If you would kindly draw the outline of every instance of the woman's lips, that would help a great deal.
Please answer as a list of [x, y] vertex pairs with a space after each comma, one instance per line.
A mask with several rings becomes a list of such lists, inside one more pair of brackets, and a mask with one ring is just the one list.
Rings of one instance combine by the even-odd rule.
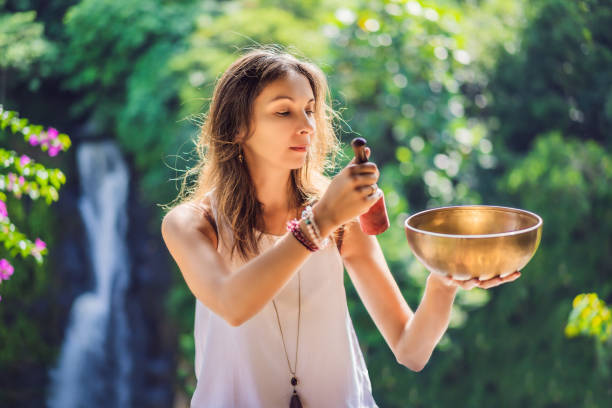
[[290, 149], [295, 151], [302, 152], [306, 152], [306, 148], [307, 149], [304, 145], [304, 147], [290, 147]]

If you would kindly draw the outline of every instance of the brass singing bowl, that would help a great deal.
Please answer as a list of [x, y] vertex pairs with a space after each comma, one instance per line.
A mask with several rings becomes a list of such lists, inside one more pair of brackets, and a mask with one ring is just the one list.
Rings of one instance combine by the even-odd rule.
[[457, 206], [436, 208], [420, 212], [409, 217], [405, 222], [405, 229], [408, 242], [415, 256], [428, 270], [460, 280], [476, 279], [485, 280], [499, 276], [504, 277], [523, 268], [530, 260], [539, 246], [543, 222], [540, 216], [528, 211], [507, 207], [477, 205], [473, 206]]

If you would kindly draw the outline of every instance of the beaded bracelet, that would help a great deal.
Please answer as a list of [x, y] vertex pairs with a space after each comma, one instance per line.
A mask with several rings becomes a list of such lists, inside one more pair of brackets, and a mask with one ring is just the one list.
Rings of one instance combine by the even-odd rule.
[[317, 251], [319, 248], [310, 240], [306, 237], [301, 229], [300, 224], [300, 220], [295, 219], [288, 223], [287, 229], [292, 232], [292, 233], [297, 240], [309, 250], [313, 252]]
[[320, 242], [317, 238], [317, 236], [314, 231], [312, 225], [312, 224], [308, 218], [306, 218], [305, 221], [309, 234], [315, 244], [315, 245], [320, 246]]
[[302, 214], [302, 218], [304, 218], [308, 229], [316, 245], [320, 248], [326, 247], [329, 242], [329, 238], [325, 238], [323, 241], [321, 240], [320, 231], [314, 219], [313, 209], [310, 205], [303, 210]]
[[313, 226], [313, 221], [311, 216], [312, 212], [308, 212], [309, 207], [307, 207], [307, 209], [302, 212], [302, 217], [305, 221], [306, 226], [309, 233], [315, 243], [316, 244], [320, 246], [320, 243], [319, 236], [316, 232], [314, 227]]
[[313, 244], [309, 239], [305, 237], [301, 230], [300, 225], [300, 220], [295, 219], [287, 223], [287, 230], [291, 232], [294, 237], [305, 247], [310, 251], [313, 252], [317, 251], [319, 249], [316, 244]]

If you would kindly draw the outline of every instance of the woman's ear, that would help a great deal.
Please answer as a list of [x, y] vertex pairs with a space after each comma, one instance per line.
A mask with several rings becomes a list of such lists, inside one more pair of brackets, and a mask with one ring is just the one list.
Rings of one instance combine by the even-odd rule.
[[246, 141], [247, 137], [246, 138], [247, 129], [244, 128], [244, 126], [241, 126], [236, 135], [234, 141], [239, 144], [243, 144]]
[[243, 144], [244, 142], [245, 137], [244, 136], [244, 132], [240, 131], [238, 134], [237, 133], [234, 139], [234, 142], [238, 144]]

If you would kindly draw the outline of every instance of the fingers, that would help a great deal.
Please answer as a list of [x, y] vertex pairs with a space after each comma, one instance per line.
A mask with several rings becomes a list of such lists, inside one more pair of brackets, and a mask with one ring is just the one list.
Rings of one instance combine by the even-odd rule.
[[498, 277], [494, 277], [496, 278], [492, 278], [485, 281], [481, 281], [478, 286], [483, 289], [488, 289], [499, 285], [504, 282]]
[[377, 166], [373, 163], [367, 163], [359, 165], [350, 165], [348, 168], [348, 173], [353, 182], [353, 185], [356, 187], [375, 184], [378, 180], [380, 176]]
[[474, 278], [466, 280], [457, 280], [451, 277], [447, 276], [440, 276], [439, 279], [443, 280], [446, 284], [450, 286], [452, 285], [460, 287], [465, 290], [470, 290], [475, 287], [479, 287], [483, 289], [488, 289], [506, 283], [511, 282], [519, 278], [522, 274], [518, 271], [516, 271], [511, 274], [505, 277], [496, 277], [486, 280], [482, 281], [478, 278]]
[[[371, 149], [369, 147], [365, 147], [365, 151], [366, 157], [368, 160], [371, 154]], [[357, 157], [354, 157], [350, 162], [350, 164], [356, 164], [357, 161]]]
[[476, 278], [472, 278], [474, 279], [464, 280], [464, 281], [452, 279], [455, 284], [465, 290], [470, 290], [479, 285], [479, 280]]
[[374, 193], [367, 195], [365, 198], [366, 201], [375, 201], [379, 199], [383, 194], [382, 190], [380, 188], [376, 188], [374, 192]]
[[456, 286], [460, 287], [465, 290], [469, 290], [477, 286], [478, 284], [478, 278], [466, 280], [458, 280], [448, 276], [441, 276], [440, 279], [441, 279], [449, 286]]
[[372, 196], [373, 194], [377, 194], [378, 186], [376, 184], [379, 178], [379, 171], [374, 163], [367, 163], [360, 165], [351, 165], [348, 169], [352, 183], [352, 187], [362, 196]]
[[503, 278], [497, 277], [483, 281], [479, 281], [478, 285], [480, 288], [487, 289], [498, 286], [505, 283], [511, 282], [519, 278], [522, 274], [518, 271], [515, 272]]
[[365, 163], [358, 165], [355, 164], [347, 166], [347, 169], [352, 182], [352, 187], [357, 194], [363, 197], [367, 201], [377, 199], [382, 195], [382, 190], [378, 187], [377, 182], [380, 175], [376, 165], [373, 163]]
[[358, 174], [371, 173], [377, 173], [378, 175], [378, 169], [376, 164], [371, 162], [366, 162], [368, 163], [357, 164], [353, 163], [348, 165], [347, 167], [350, 175]]
[[505, 283], [511, 282], [519, 278], [522, 274], [518, 271], [515, 272], [503, 278], [499, 277], [495, 277], [487, 280], [482, 281], [477, 278], [462, 281], [446, 277], [444, 278], [450, 281], [454, 284], [466, 290], [469, 290], [475, 287], [478, 287], [483, 289], [487, 289], [501, 285]]
[[357, 187], [356, 189], [361, 193], [362, 193], [367, 196], [377, 193], [378, 187], [376, 183], [373, 184], [371, 184]]
[[376, 184], [378, 180], [378, 176], [376, 174], [371, 173], [367, 174], [355, 175], [351, 177], [352, 181], [354, 187], [358, 189], [365, 186], [372, 185]]

